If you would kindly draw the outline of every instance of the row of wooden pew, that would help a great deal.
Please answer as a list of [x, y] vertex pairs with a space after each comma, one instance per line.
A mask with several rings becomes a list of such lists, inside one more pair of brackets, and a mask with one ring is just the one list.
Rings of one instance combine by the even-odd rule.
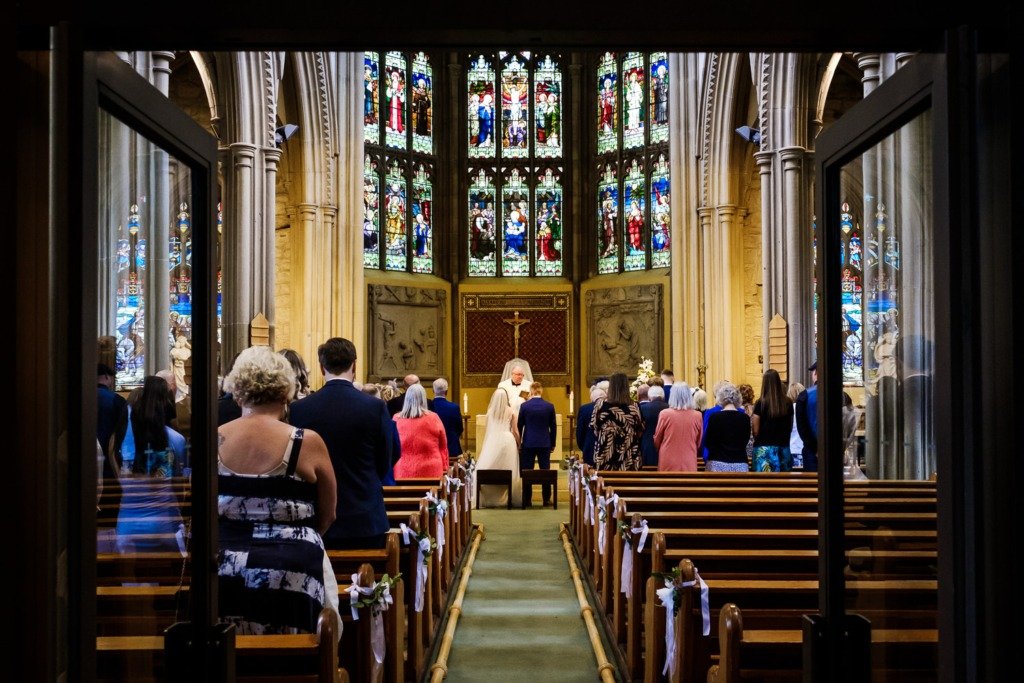
[[[335, 683], [345, 680], [397, 682], [421, 680], [427, 665], [426, 660], [439, 629], [449, 591], [471, 537], [470, 473], [462, 462], [454, 462], [448, 472], [439, 479], [406, 479], [384, 489], [386, 510], [392, 527], [383, 549], [327, 551], [338, 581], [342, 632], [339, 644], [336, 631], [318, 639], [315, 634], [298, 636], [235, 636], [238, 680], [316, 680]], [[126, 554], [103, 552], [97, 553], [97, 644], [98, 680], [135, 680], [164, 671], [164, 630], [185, 617], [189, 588], [188, 557], [176, 552], [143, 552]], [[377, 664], [371, 648], [371, 620], [367, 608], [358, 609], [359, 619], [355, 620], [349, 607], [349, 588], [353, 583], [368, 588], [385, 576], [402, 575], [390, 590], [394, 603], [383, 614], [386, 649], [382, 666]], [[105, 505], [131, 505], [145, 497], [145, 480], [106, 487], [99, 500], [101, 515]], [[190, 488], [186, 479], [172, 482], [184, 519], [190, 515]], [[429, 536], [433, 550], [425, 560], [425, 571], [420, 571], [419, 535]], [[418, 594], [422, 594], [422, 609], [415, 609]]]
[[[812, 473], [722, 473], [596, 472], [576, 462], [570, 469], [570, 528], [604, 611], [610, 635], [620, 648], [631, 680], [704, 681], [714, 666], [715, 681], [800, 677], [800, 631], [803, 615], [818, 611], [818, 546], [817, 475]], [[874, 665], [880, 669], [898, 668], [898, 653], [913, 648], [919, 668], [900, 666], [900, 675], [911, 681], [935, 661], [937, 608], [936, 507], [935, 481], [868, 481], [846, 483], [844, 507], [848, 609], [868, 617], [872, 626]], [[666, 661], [665, 610], [656, 592], [666, 586], [666, 579], [677, 588], [679, 610], [672, 622], [674, 653], [668, 675], [662, 673]], [[708, 613], [702, 612], [698, 574], [707, 588]], [[766, 661], [755, 661], [761, 650], [773, 653]], [[707, 637], [702, 633], [706, 615], [712, 627]], [[913, 631], [913, 643], [897, 634]]]

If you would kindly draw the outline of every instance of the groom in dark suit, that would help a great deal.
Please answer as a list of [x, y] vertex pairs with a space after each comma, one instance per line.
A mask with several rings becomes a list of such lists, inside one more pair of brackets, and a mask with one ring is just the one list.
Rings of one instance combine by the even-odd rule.
[[[550, 455], [556, 443], [556, 416], [554, 406], [542, 398], [543, 389], [540, 382], [533, 382], [530, 386], [530, 398], [520, 406], [518, 416], [518, 426], [521, 436], [520, 469], [533, 469], [535, 458], [541, 469], [550, 469]], [[551, 502], [551, 485], [545, 484], [542, 488], [544, 506]], [[524, 505], [530, 505], [531, 492], [524, 483]]]
[[335, 522], [322, 537], [327, 549], [368, 548], [383, 548], [390, 527], [384, 504], [382, 480], [387, 474], [391, 463], [390, 431], [392, 422], [385, 403], [356, 389], [352, 384], [355, 374], [356, 350], [352, 341], [335, 336], [318, 347], [318, 358], [326, 383], [321, 389], [289, 406], [289, 419], [293, 426], [315, 430], [325, 440], [334, 468], [338, 490]]

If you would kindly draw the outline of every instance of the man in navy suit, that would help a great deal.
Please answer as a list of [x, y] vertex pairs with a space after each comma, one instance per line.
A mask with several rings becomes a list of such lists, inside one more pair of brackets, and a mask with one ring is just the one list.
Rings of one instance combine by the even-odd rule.
[[447, 394], [449, 387], [446, 378], [438, 378], [433, 383], [434, 396], [432, 409], [439, 417], [445, 429], [448, 447], [448, 454], [450, 458], [460, 456], [462, 452], [460, 439], [463, 431], [463, 421], [461, 412], [458, 405], [447, 400]]
[[[550, 469], [550, 454], [556, 443], [557, 428], [554, 405], [542, 398], [543, 388], [540, 382], [535, 381], [530, 386], [530, 398], [520, 406], [518, 416], [518, 426], [521, 436], [520, 469], [533, 469], [535, 459], [542, 469]], [[550, 505], [552, 492], [550, 484], [543, 484], [543, 505]], [[531, 492], [528, 485], [524, 484], [524, 505], [530, 505]]]
[[591, 388], [590, 395], [590, 402], [580, 406], [577, 418], [576, 429], [576, 443], [582, 454], [584, 462], [590, 466], [594, 466], [594, 451], [596, 436], [590, 426], [593, 411], [596, 401], [608, 396], [600, 381]]
[[[662, 411], [668, 408], [668, 404], [664, 399], [664, 390], [662, 386], [654, 385], [648, 388], [647, 394], [649, 400], [640, 402], [640, 411], [645, 423], [645, 427], [641, 441], [641, 449], [644, 466], [658, 466], [658, 451], [654, 444], [654, 436], [657, 426], [659, 416]], [[638, 388], [643, 390], [643, 385]]]
[[356, 369], [356, 350], [352, 341], [335, 336], [318, 347], [318, 360], [326, 382], [322, 389], [289, 405], [289, 418], [292, 425], [313, 430], [324, 438], [334, 467], [338, 490], [335, 522], [322, 537], [327, 549], [368, 548], [383, 548], [390, 527], [384, 504], [382, 481], [387, 474], [391, 463], [391, 419], [385, 403], [358, 390], [353, 385]]

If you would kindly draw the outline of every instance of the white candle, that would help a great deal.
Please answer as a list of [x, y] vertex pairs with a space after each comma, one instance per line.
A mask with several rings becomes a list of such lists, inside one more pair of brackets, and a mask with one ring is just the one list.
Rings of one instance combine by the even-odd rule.
[[569, 413], [573, 415], [574, 401], [574, 393], [570, 390], [569, 397]]
[[468, 414], [468, 394], [464, 392], [463, 401], [463, 412], [467, 414]]

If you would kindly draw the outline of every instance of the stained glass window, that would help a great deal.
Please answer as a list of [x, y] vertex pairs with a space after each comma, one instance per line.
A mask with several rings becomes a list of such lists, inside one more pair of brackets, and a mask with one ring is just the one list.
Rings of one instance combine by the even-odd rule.
[[472, 160], [494, 159], [496, 165], [468, 169], [467, 229], [468, 271], [469, 276], [563, 276], [563, 168], [560, 160], [564, 152], [562, 129], [563, 74], [558, 55], [522, 51], [468, 55], [466, 86], [467, 156]]
[[665, 153], [659, 153], [651, 173], [651, 239], [652, 267], [668, 267], [670, 263], [671, 228], [669, 168]]
[[119, 387], [141, 385], [145, 376], [145, 363], [146, 333], [145, 329], [146, 279], [146, 240], [147, 231], [141, 223], [139, 204], [132, 204], [127, 217], [127, 229], [120, 229], [117, 238], [117, 298], [115, 335], [117, 383]]
[[412, 209], [413, 223], [412, 227], [414, 241], [413, 264], [413, 273], [432, 273], [433, 236], [432, 232], [433, 216], [432, 184], [429, 170], [421, 163], [413, 176], [413, 204]]
[[173, 342], [179, 334], [191, 339], [192, 304], [192, 236], [190, 215], [187, 202], [180, 202], [177, 216], [176, 227], [169, 236], [169, 286], [170, 338]]
[[536, 226], [535, 251], [536, 273], [540, 275], [562, 275], [562, 188], [560, 182], [560, 169], [546, 168], [537, 180], [536, 191]]
[[384, 195], [384, 216], [386, 266], [386, 270], [406, 270], [408, 237], [406, 180], [403, 166], [396, 160], [390, 160]]
[[425, 52], [367, 51], [364, 55], [363, 263], [364, 268], [423, 273], [434, 273], [433, 192], [434, 146], [434, 76], [431, 56]]
[[379, 119], [379, 58], [377, 52], [365, 52], [364, 57], [364, 141], [373, 144], [378, 143], [380, 134]]
[[598, 267], [598, 273], [610, 273], [617, 272], [619, 267], [618, 258], [618, 242], [621, 231], [619, 227], [619, 193], [618, 182], [614, 165], [609, 163], [605, 165], [598, 186], [598, 228], [599, 232]]
[[433, 153], [432, 139], [432, 108], [433, 94], [432, 71], [430, 63], [424, 53], [418, 52], [413, 61], [412, 86], [412, 109], [413, 147], [415, 151], [427, 154]]
[[670, 177], [668, 160], [669, 84], [668, 58], [666, 52], [617, 54], [606, 52], [596, 61], [594, 99], [596, 118], [595, 134], [598, 160], [596, 171], [596, 250], [598, 274], [613, 273], [671, 266], [671, 244]]
[[[898, 283], [900, 267], [900, 244], [888, 222], [883, 203], [878, 205], [873, 230], [869, 230], [867, 238], [849, 204], [844, 202], [841, 208], [840, 220], [841, 306], [843, 343], [842, 354], [843, 380], [847, 386], [859, 386], [873, 382], [881, 375], [890, 372], [880, 365], [891, 361], [891, 350], [899, 336]], [[815, 345], [817, 341], [817, 311], [819, 303], [818, 284], [816, 278], [812, 281]], [[812, 223], [812, 262], [815, 273], [817, 262], [817, 241], [816, 223]]]
[[469, 272], [470, 276], [492, 276], [497, 274], [496, 261], [495, 196], [495, 187], [493, 179], [493, 170], [489, 173], [484, 169], [480, 169], [471, 182], [468, 199], [468, 208], [469, 224], [468, 228]]
[[482, 55], [470, 62], [468, 77], [468, 157], [473, 158], [491, 158], [495, 156], [494, 122], [495, 116], [494, 109], [495, 73], [489, 61]]
[[379, 186], [378, 162], [367, 153], [364, 157], [363, 228], [363, 262], [365, 268], [378, 268], [380, 264], [380, 258], [379, 239], [380, 235]]

